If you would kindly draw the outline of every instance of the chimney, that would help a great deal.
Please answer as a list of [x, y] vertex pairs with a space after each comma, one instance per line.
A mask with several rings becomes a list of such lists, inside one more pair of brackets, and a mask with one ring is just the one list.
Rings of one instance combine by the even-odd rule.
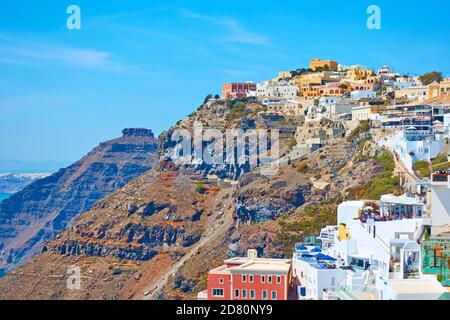
[[247, 254], [247, 258], [253, 260], [257, 258], [258, 257], [257, 250], [255, 249], [248, 249]]

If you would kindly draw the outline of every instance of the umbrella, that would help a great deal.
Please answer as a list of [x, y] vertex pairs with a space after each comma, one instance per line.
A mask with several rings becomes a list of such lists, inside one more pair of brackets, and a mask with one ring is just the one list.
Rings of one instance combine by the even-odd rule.
[[335, 261], [336, 259], [330, 256], [322, 254], [323, 253], [319, 253], [314, 257], [318, 260], [326, 260]]
[[301, 251], [306, 250], [307, 250], [307, 247], [303, 245], [300, 245], [295, 248], [298, 250], [303, 250]]
[[322, 250], [320, 248], [316, 247], [315, 247], [310, 251], [313, 252], [319, 252]]

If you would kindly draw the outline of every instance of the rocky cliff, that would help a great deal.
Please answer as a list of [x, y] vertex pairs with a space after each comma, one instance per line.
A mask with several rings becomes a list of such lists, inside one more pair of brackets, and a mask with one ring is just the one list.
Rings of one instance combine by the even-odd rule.
[[[192, 122], [198, 120], [222, 130], [251, 123], [258, 128], [277, 126], [287, 129], [297, 119], [278, 118], [270, 121], [259, 115], [261, 105], [250, 103], [239, 105], [219, 102], [205, 105], [170, 130], [159, 137], [160, 158], [157, 165], [110, 195], [99, 201], [87, 212], [79, 216], [70, 228], [44, 244], [41, 254], [0, 280], [0, 299], [128, 299], [159, 298], [176, 299], [195, 298], [195, 293], [205, 288], [207, 271], [221, 264], [225, 258], [243, 255], [248, 248], [254, 248], [265, 257], [289, 257], [293, 245], [307, 234], [316, 233], [324, 226], [335, 223], [337, 205], [343, 198], [350, 199], [356, 194], [364, 196], [370, 190], [395, 192], [396, 183], [385, 186], [386, 178], [393, 175], [389, 157], [379, 155], [384, 153], [365, 141], [354, 142], [341, 137], [305, 158], [294, 159], [282, 165], [274, 175], [266, 176], [257, 171], [248, 171], [189, 162], [176, 164], [167, 156], [174, 146], [169, 137], [175, 128], [191, 128]], [[82, 280], [80, 289], [72, 290], [67, 285], [67, 271], [74, 266], [80, 269]], [[293, 136], [292, 130], [286, 130], [281, 146], [284, 150]], [[212, 172], [219, 178], [235, 178], [234, 183], [211, 177]]]
[[157, 141], [150, 129], [124, 129], [122, 137], [102, 143], [74, 164], [49, 176], [31, 183], [22, 190], [0, 204], [0, 272], [5, 272], [33, 254], [40, 252], [44, 241], [52, 238], [62, 230], [69, 226], [79, 214], [90, 209], [97, 200], [118, 189], [153, 166], [157, 157]]

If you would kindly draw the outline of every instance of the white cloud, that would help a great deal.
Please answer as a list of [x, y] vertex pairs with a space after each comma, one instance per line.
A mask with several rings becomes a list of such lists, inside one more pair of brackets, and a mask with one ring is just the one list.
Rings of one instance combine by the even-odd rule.
[[112, 53], [105, 51], [101, 51], [93, 49], [76, 48], [57, 44], [23, 40], [2, 35], [2, 39], [5, 40], [3, 44], [0, 44], [0, 64], [22, 64], [24, 65], [45, 63], [59, 66], [77, 68], [117, 72], [138, 71], [139, 68], [125, 63], [116, 58]]
[[270, 44], [269, 38], [265, 35], [252, 32], [245, 29], [238, 20], [228, 17], [217, 17], [209, 16], [194, 12], [183, 8], [180, 12], [181, 16], [186, 18], [200, 20], [226, 28], [228, 34], [222, 38], [222, 41], [227, 42], [232, 42], [248, 44], [261, 45], [266, 45]]

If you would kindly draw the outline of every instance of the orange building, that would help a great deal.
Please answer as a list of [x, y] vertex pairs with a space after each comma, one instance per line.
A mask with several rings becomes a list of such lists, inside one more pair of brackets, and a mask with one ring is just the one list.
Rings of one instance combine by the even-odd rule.
[[436, 97], [450, 96], [450, 79], [445, 79], [439, 83], [438, 82], [434, 82], [428, 85], [427, 88], [427, 98], [429, 99], [438, 98]]
[[327, 71], [323, 71], [323, 72], [308, 73], [296, 76], [293, 80], [294, 84], [300, 87], [306, 85], [322, 85], [329, 82], [336, 82], [340, 80], [334, 76], [333, 76], [332, 72]]
[[339, 97], [349, 90], [340, 86], [344, 84], [340, 82], [334, 82], [326, 85], [316, 85], [302, 86], [300, 89], [300, 95], [308, 99], [312, 98], [327, 97]]
[[375, 90], [379, 82], [379, 78], [376, 76], [370, 76], [365, 79], [359, 80], [350, 80], [346, 79], [342, 81], [347, 84], [351, 89], [352, 91], [359, 90]]
[[338, 64], [336, 61], [332, 60], [322, 60], [318, 58], [315, 58], [310, 61], [310, 69], [311, 69], [316, 72], [317, 68], [322, 68], [323, 70], [336, 71], [338, 70]]

